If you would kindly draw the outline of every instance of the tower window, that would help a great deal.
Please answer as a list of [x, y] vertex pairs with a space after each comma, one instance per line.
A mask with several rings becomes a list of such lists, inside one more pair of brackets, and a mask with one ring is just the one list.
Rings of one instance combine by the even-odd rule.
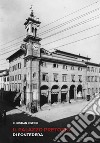
[[32, 26], [32, 34], [34, 32], [34, 28]]
[[35, 27], [35, 36], [36, 38], [37, 29]]

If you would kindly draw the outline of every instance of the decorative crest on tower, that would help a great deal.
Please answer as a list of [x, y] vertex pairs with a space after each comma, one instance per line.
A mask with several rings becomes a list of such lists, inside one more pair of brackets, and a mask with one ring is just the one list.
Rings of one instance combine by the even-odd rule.
[[32, 4], [30, 8], [31, 10], [31, 14], [29, 15], [33, 18], [34, 17], [33, 6]]

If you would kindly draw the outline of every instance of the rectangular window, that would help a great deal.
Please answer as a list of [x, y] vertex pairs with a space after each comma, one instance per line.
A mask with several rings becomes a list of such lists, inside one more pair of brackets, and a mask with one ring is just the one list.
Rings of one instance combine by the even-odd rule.
[[78, 70], [81, 71], [82, 71], [82, 67], [78, 67]]
[[17, 67], [18, 67], [16, 63], [16, 69], [17, 71]]
[[58, 74], [54, 73], [53, 76], [54, 74], [54, 81], [58, 82]]
[[12, 76], [12, 81], [14, 81], [14, 76]]
[[26, 73], [24, 76], [24, 81], [26, 81]]
[[94, 76], [91, 76], [91, 82], [95, 81], [94, 80]]
[[90, 71], [90, 67], [87, 67], [87, 71]]
[[46, 62], [42, 62], [41, 65], [42, 67], [46, 67]]
[[62, 77], [62, 81], [65, 82], [67, 81], [67, 74], [63, 74]]
[[74, 70], [74, 66], [71, 66], [71, 70]]
[[26, 67], [26, 59], [24, 59], [24, 67]]
[[90, 82], [90, 76], [87, 76], [87, 82]]
[[18, 75], [18, 80], [21, 80], [21, 74]]
[[18, 69], [21, 69], [21, 63], [18, 63]]
[[97, 76], [95, 76], [95, 82], [97, 82]]
[[71, 78], [72, 82], [75, 82], [75, 75], [71, 75]]
[[37, 89], [37, 84], [33, 84], [33, 89]]
[[14, 71], [14, 66], [12, 66], [12, 71]]
[[91, 67], [91, 72], [94, 72], [94, 67]]
[[48, 82], [48, 74], [47, 73], [43, 73], [42, 76], [42, 81], [44, 81]]
[[78, 75], [79, 77], [79, 82], [82, 82], [82, 75]]
[[17, 91], [17, 83], [15, 83], [15, 91]]
[[67, 69], [67, 65], [63, 65], [63, 69]]
[[96, 94], [98, 92], [98, 88], [96, 88]]
[[9, 77], [7, 77], [7, 81], [9, 81]]
[[14, 65], [14, 69], [17, 70], [16, 65]]
[[53, 67], [54, 68], [58, 68], [58, 64], [55, 64], [54, 62]]
[[6, 82], [6, 77], [4, 77], [4, 82]]
[[15, 81], [17, 81], [17, 75], [15, 75]]
[[90, 88], [88, 88], [88, 94], [90, 94]]
[[97, 68], [95, 68], [95, 72], [97, 72]]

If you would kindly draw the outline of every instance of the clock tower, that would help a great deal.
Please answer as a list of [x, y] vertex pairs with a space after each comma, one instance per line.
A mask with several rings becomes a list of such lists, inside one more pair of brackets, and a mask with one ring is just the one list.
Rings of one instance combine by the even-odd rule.
[[26, 77], [27, 83], [26, 90], [26, 98], [25, 96], [26, 100], [26, 104], [33, 102], [31, 101], [35, 101], [37, 102], [37, 106], [39, 109], [40, 105], [40, 49], [41, 43], [40, 45], [41, 37], [40, 39], [37, 35], [37, 32], [41, 22], [40, 22], [38, 18], [35, 17], [32, 9], [31, 8], [31, 13], [29, 17], [27, 18], [29, 19], [26, 19], [25, 23], [24, 23], [27, 35], [26, 36], [23, 41], [25, 42], [26, 52], [25, 58], [26, 62], [26, 72], [27, 70]]

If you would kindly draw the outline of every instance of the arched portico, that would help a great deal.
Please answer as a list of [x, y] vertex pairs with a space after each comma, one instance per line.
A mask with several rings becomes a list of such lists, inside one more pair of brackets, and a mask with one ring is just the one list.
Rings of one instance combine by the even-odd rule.
[[58, 98], [59, 90], [59, 86], [57, 85], [53, 85], [51, 89], [51, 104], [55, 103], [53, 102], [58, 102]]
[[40, 92], [41, 90], [40, 101], [40, 106], [42, 106], [47, 103], [48, 103], [48, 86], [47, 85], [43, 85], [42, 87], [41, 85]]
[[67, 85], [63, 85], [61, 88], [61, 102], [66, 101], [67, 101], [68, 97], [67, 99], [68, 93], [68, 86]]
[[82, 85], [80, 85], [82, 84], [78, 85], [77, 90], [77, 98], [83, 98], [82, 93]]
[[75, 85], [71, 85], [70, 88], [69, 97], [70, 99], [74, 99], [75, 95]]

